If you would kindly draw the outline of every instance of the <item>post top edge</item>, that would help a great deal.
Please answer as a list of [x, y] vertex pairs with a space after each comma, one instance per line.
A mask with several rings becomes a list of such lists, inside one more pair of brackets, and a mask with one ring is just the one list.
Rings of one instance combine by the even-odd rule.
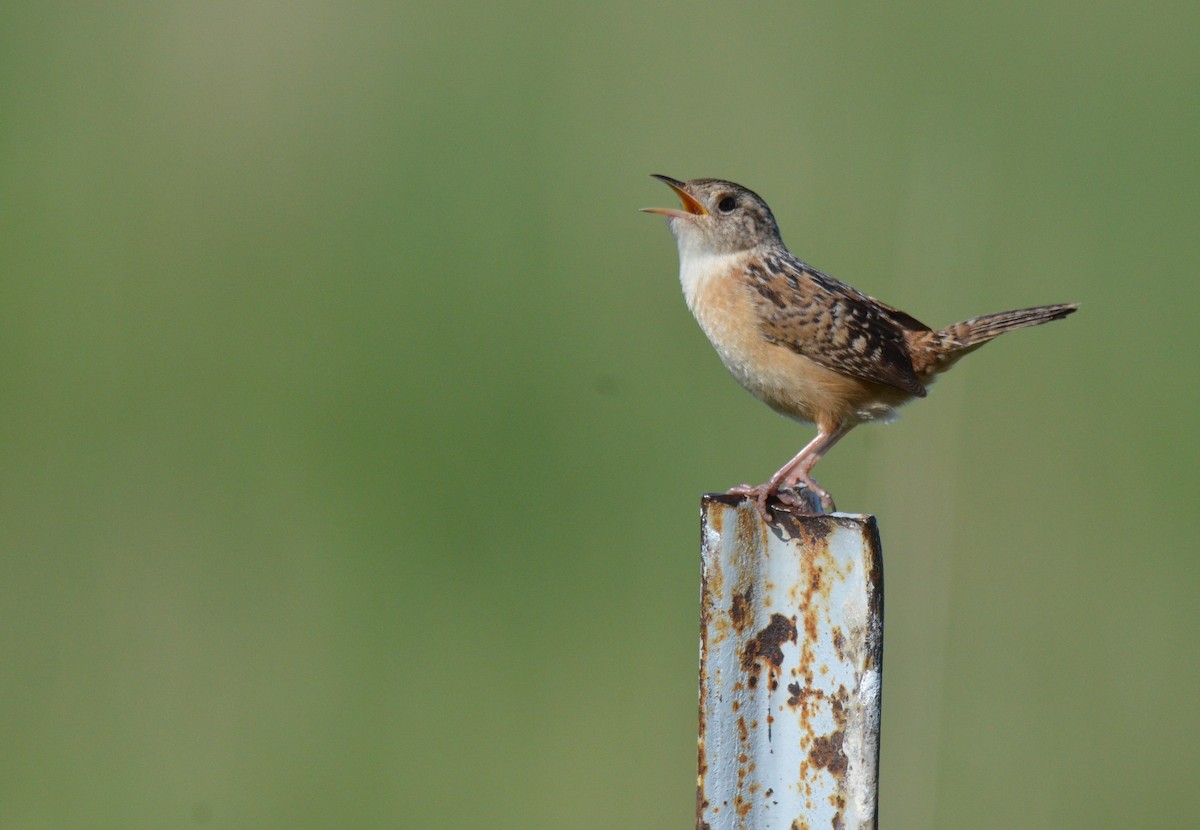
[[[800, 520], [816, 518], [831, 518], [850, 521], [858, 523], [868, 523], [877, 521], [874, 514], [862, 512], [851, 512], [837, 511], [830, 513], [814, 513], [795, 510], [790, 508], [772, 505], [773, 512], [786, 514], [791, 519]], [[701, 507], [703, 512], [707, 513], [716, 506], [735, 508], [748, 507], [754, 506], [751, 498], [740, 494], [718, 493], [713, 493], [703, 493], [701, 497]]]

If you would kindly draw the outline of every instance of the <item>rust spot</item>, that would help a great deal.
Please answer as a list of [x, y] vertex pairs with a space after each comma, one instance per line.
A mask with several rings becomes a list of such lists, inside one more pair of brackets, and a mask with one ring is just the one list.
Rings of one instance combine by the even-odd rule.
[[[715, 630], [712, 642], [704, 645], [714, 645], [722, 641], [727, 634], [724, 615], [716, 613], [718, 600], [724, 595], [724, 578], [721, 570], [719, 557], [704, 555], [702, 559], [701, 608], [701, 621], [702, 633], [707, 635], [711, 625]], [[723, 536], [724, 511], [710, 502], [714, 501], [706, 496], [702, 499], [701, 524], [701, 549], [708, 552], [712, 535]]]
[[805, 633], [809, 642], [814, 642], [818, 639], [817, 621], [817, 616], [815, 612], [811, 610], [813, 608], [810, 596], [810, 601], [805, 603], [804, 623]]
[[722, 494], [704, 494], [701, 498], [701, 508], [702, 528], [711, 527], [714, 532], [719, 535], [723, 533], [723, 519], [725, 512], [716, 505], [725, 505], [736, 508], [741, 497], [736, 496], [732, 497]]
[[747, 586], [745, 591], [740, 593], [736, 592], [733, 595], [730, 616], [735, 630], [740, 633], [744, 631], [748, 622], [748, 616], [750, 609], [750, 605], [753, 594], [753, 586]]
[[846, 771], [848, 762], [843, 750], [844, 731], [840, 730], [825, 736], [814, 738], [808, 757], [815, 767], [827, 769], [831, 774], [838, 778], [842, 778]]
[[836, 524], [834, 517], [818, 514], [793, 514], [787, 511], [775, 510], [775, 515], [778, 528], [785, 538], [793, 539], [800, 538], [808, 542], [818, 542], [824, 540], [832, 531]]
[[747, 674], [747, 685], [751, 688], [756, 688], [760, 669], [759, 658], [767, 663], [769, 674], [769, 689], [774, 690], [778, 685], [778, 673], [783, 661], [782, 643], [797, 641], [797, 631], [794, 618], [790, 619], [781, 614], [775, 613], [768, 624], [744, 645], [742, 656], [742, 668]]
[[739, 734], [739, 739], [744, 743], [748, 741], [748, 730], [745, 719], [745, 718], [740, 715], [737, 722]]
[[790, 826], [790, 830], [810, 830], [810, 825], [802, 819], [794, 819]]
[[739, 549], [748, 550], [765, 547], [765, 529], [756, 508], [752, 502], [748, 500], [743, 504], [739, 504], [736, 516], [737, 523], [736, 530], [736, 543]]
[[845, 686], [840, 685], [836, 695], [830, 699], [831, 713], [834, 720], [840, 728], [844, 728], [847, 722], [847, 716], [846, 706], [850, 699], [850, 695]]
[[744, 502], [749, 501], [746, 497], [738, 494], [718, 493], [707, 493], [702, 495], [702, 504], [712, 503], [723, 504], [732, 507], [738, 507]]
[[833, 626], [831, 630], [832, 636], [832, 642], [840, 661], [846, 662], [845, 643], [845, 637], [840, 626]]
[[711, 830], [709, 823], [703, 819], [703, 812], [709, 807], [709, 802], [704, 796], [702, 787], [698, 787], [697, 795], [696, 818], [696, 826], [697, 830]]

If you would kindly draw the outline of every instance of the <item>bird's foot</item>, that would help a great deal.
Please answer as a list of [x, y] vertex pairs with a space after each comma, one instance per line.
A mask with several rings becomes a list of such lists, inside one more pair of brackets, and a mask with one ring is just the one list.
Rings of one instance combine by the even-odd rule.
[[784, 506], [791, 508], [797, 508], [800, 513], [815, 514], [834, 512], [836, 508], [830, 495], [810, 479], [810, 483], [792, 482], [782, 485], [772, 482], [756, 486], [741, 484], [726, 491], [728, 495], [738, 495], [752, 498], [759, 513], [766, 523], [774, 521], [768, 505], [772, 498]]
[[802, 508], [802, 512], [810, 514], [830, 513], [836, 510], [833, 500], [825, 490], [815, 490], [802, 485], [798, 487], [782, 488], [778, 491], [777, 497], [780, 502], [791, 507]]
[[791, 506], [805, 507], [814, 513], [820, 512], [829, 513], [836, 511], [836, 507], [830, 494], [809, 476], [801, 476], [793, 479], [785, 480], [781, 486], [778, 495], [780, 501]]
[[767, 507], [767, 502], [769, 498], [777, 493], [777, 486], [768, 481], [768, 483], [756, 486], [741, 484], [726, 491], [726, 495], [734, 495], [747, 496], [753, 498], [757, 510], [765, 522], [770, 523], [772, 518]]

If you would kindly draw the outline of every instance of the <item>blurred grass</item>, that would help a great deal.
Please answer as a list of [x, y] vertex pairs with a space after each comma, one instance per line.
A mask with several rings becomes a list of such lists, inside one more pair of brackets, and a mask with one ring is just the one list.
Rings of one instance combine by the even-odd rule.
[[694, 768], [697, 494], [766, 475], [808, 437], [731, 384], [682, 305], [667, 231], [635, 209], [669, 197], [646, 173], [734, 178], [763, 193], [800, 256], [935, 325], [1002, 308], [1076, 299], [1085, 311], [1063, 324], [1009, 338], [964, 362], [896, 426], [853, 433], [819, 472], [844, 508], [878, 514], [888, 555], [888, 631], [881, 820], [889, 827], [1186, 827], [1186, 788], [1200, 771], [1191, 648], [1197, 629], [1195, 366], [1200, 58], [1194, 4], [810, 5], [337, 5], [306, 3], [12, 4], [0, 13], [0, 631], [1, 826], [8, 827], [690, 827]]

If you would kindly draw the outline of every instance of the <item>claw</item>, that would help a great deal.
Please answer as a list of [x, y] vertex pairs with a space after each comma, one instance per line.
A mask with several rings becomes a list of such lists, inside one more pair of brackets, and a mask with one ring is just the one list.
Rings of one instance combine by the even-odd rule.
[[769, 482], [758, 486], [740, 485], [729, 489], [725, 494], [744, 496], [753, 499], [756, 508], [765, 523], [771, 524], [774, 520], [769, 504], [772, 497], [784, 506], [797, 509], [806, 514], [826, 512], [834, 512], [836, 508], [830, 495], [813, 481], [810, 485], [804, 483], [783, 487]]
[[781, 488], [778, 494], [779, 501], [791, 507], [800, 508], [807, 513], [835, 512], [836, 508], [830, 495], [820, 487], [810, 487], [802, 484], [797, 487], [787, 488]]
[[758, 511], [764, 522], [769, 523], [773, 520], [767, 505], [768, 498], [774, 494], [772, 486], [768, 483], [762, 485], [752, 486], [745, 484], [738, 485], [726, 491], [726, 495], [738, 495], [752, 498]]
[[768, 524], [773, 520], [767, 505], [771, 493], [769, 488], [763, 487], [756, 500], [756, 504], [758, 511], [764, 522]]

